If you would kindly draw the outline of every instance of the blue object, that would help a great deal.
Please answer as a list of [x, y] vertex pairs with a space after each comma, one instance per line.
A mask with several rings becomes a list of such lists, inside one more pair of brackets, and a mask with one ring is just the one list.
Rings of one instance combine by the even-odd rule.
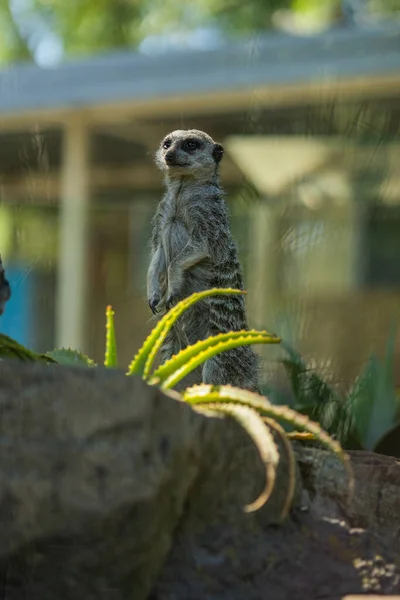
[[30, 348], [33, 346], [33, 323], [32, 319], [33, 315], [33, 285], [34, 273], [29, 266], [21, 266], [6, 264], [6, 275], [11, 287], [11, 297], [6, 305], [4, 313], [0, 318], [0, 332], [13, 338], [20, 343]]

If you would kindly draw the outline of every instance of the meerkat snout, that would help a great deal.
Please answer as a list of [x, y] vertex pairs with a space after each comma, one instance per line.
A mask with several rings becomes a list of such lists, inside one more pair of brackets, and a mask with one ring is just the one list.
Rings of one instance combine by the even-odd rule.
[[197, 174], [202, 175], [215, 172], [222, 158], [224, 151], [222, 145], [217, 143], [207, 134], [199, 130], [192, 129], [190, 130], [176, 130], [167, 135], [162, 141], [155, 157], [155, 161], [158, 167], [170, 176], [194, 176]]
[[165, 153], [165, 161], [168, 166], [179, 166], [179, 163], [177, 163], [177, 158], [176, 154], [173, 151], [169, 151]]

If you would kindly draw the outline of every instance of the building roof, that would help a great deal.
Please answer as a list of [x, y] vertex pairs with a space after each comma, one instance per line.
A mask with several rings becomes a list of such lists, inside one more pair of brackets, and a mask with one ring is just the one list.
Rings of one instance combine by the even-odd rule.
[[133, 102], [210, 93], [222, 91], [232, 93], [262, 88], [269, 90], [280, 86], [318, 84], [339, 80], [386, 78], [400, 80], [400, 28], [385, 27], [368, 30], [353, 28], [331, 30], [322, 34], [304, 37], [277, 33], [253, 37], [249, 40], [223, 44], [219, 49], [176, 51], [157, 56], [148, 56], [135, 52], [115, 52], [82, 60], [69, 61], [59, 66], [43, 68], [35, 65], [16, 65], [0, 71], [0, 117], [21, 115], [26, 112], [65, 109], [76, 109], [122, 102]]

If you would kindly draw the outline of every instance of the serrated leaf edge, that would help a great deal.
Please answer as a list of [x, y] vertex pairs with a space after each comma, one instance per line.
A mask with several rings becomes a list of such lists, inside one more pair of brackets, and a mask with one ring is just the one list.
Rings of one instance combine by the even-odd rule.
[[214, 288], [195, 293], [179, 302], [164, 316], [160, 320], [150, 333], [141, 347], [138, 351], [129, 365], [127, 375], [141, 374], [146, 380], [149, 374], [151, 366], [157, 353], [170, 330], [180, 315], [197, 302], [202, 299], [216, 295], [235, 294], [247, 294], [244, 290], [229, 288]]
[[153, 373], [152, 382], [161, 384], [164, 389], [172, 387], [191, 371], [210, 358], [227, 350], [233, 349], [240, 346], [260, 343], [279, 343], [280, 338], [276, 337], [265, 331], [246, 330], [236, 332], [222, 333], [202, 340], [184, 349], [163, 364]]
[[276, 479], [276, 471], [279, 460], [279, 453], [272, 435], [268, 427], [260, 416], [252, 409], [243, 405], [232, 403], [208, 403], [204, 405], [193, 407], [198, 411], [202, 412], [202, 408], [206, 410], [225, 414], [237, 420], [251, 438], [256, 447], [265, 468], [266, 478], [265, 487], [256, 500], [244, 507], [244, 511], [248, 513], [258, 510], [268, 501], [274, 488]]

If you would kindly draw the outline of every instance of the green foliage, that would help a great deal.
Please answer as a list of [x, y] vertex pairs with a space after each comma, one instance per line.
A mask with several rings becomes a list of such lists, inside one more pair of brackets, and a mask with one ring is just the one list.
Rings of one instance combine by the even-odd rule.
[[[265, 467], [266, 475], [266, 484], [264, 489], [257, 499], [253, 502], [245, 507], [245, 512], [252, 512], [259, 509], [269, 498], [273, 490], [276, 478], [276, 471], [279, 460], [279, 453], [273, 437], [268, 426], [266, 426], [263, 420], [253, 408], [244, 404], [233, 403], [227, 398], [225, 402], [208, 402], [203, 405], [193, 407], [198, 412], [220, 414], [227, 415], [235, 419], [246, 431], [252, 439], [258, 449], [260, 457]], [[285, 502], [284, 507], [288, 504]]]
[[[262, 418], [266, 425], [276, 433], [283, 445], [288, 459], [288, 487], [286, 496], [286, 500], [283, 504], [281, 514], [282, 518], [285, 518], [291, 507], [294, 496], [295, 490], [296, 461], [295, 456], [290, 439], [291, 434], [287, 434], [279, 422], [273, 419], [263, 416]], [[313, 434], [305, 434], [308, 435], [313, 437]]]
[[[266, 31], [273, 26], [274, 17], [280, 11], [290, 11], [310, 20], [330, 24], [337, 20], [341, 10], [341, 0], [250, 0], [246, 2], [239, 0], [199, 0], [191, 5], [173, 0], [75, 0], [36, 0], [16, 6], [11, 0], [0, 0], [0, 21], [3, 29], [0, 38], [0, 62], [9, 62], [19, 60], [32, 60], [34, 50], [41, 41], [40, 30], [58, 39], [67, 56], [92, 54], [120, 48], [134, 48], [149, 35], [166, 34], [171, 32], [189, 33], [197, 28], [216, 26], [222, 33], [235, 36]], [[366, 10], [371, 14], [390, 14], [399, 10], [398, 0], [366, 0]]]
[[400, 400], [396, 393], [394, 378], [394, 353], [396, 334], [396, 328], [392, 327], [387, 343], [385, 355], [382, 362], [373, 354], [363, 372], [355, 383], [346, 401], [351, 418], [351, 423], [354, 433], [363, 448], [373, 451], [385, 434], [396, 426], [400, 424]]
[[[349, 433], [349, 422], [348, 407], [333, 386], [328, 384], [314, 369], [308, 367], [302, 356], [283, 339], [281, 345], [288, 355], [279, 362], [285, 367], [294, 399], [294, 409], [320, 422], [324, 429], [333, 434], [342, 442], [346, 439]], [[288, 399], [273, 387], [267, 386], [264, 391], [276, 404], [286, 404]]]
[[326, 403], [335, 401], [336, 397], [336, 393], [334, 389], [318, 375], [315, 371], [308, 368], [302, 356], [283, 339], [281, 344], [283, 348], [288, 354], [288, 358], [282, 359], [282, 363], [287, 371], [291, 385], [292, 390], [296, 398], [298, 404], [305, 412], [310, 411], [311, 414], [315, 409], [315, 403], [316, 397], [321, 405]]
[[63, 41], [63, 47], [68, 55], [79, 55], [96, 52], [102, 52], [108, 49], [125, 48], [137, 45], [142, 35], [140, 27], [143, 7], [142, 3], [134, 0], [69, 0], [65, 3], [61, 0], [33, 0], [34, 13], [40, 16], [43, 22], [47, 23], [55, 34]]
[[[289, 478], [286, 497], [282, 507], [282, 519], [286, 516], [292, 503], [295, 486], [295, 460], [288, 434], [284, 430], [280, 423], [284, 423], [308, 433], [321, 444], [340, 458], [348, 472], [352, 485], [352, 474], [348, 458], [339, 444], [335, 441], [315, 422], [286, 406], [275, 406], [263, 396], [230, 386], [197, 385], [187, 389], [181, 396], [182, 401], [189, 403], [198, 412], [228, 416], [235, 419], [246, 431], [254, 442], [264, 466], [266, 475], [266, 483], [263, 491], [255, 501], [245, 507], [247, 513], [259, 509], [269, 498], [274, 488], [277, 468], [280, 457], [274, 438], [273, 433], [282, 441], [288, 458]], [[259, 343], [276, 344], [281, 342], [280, 338], [265, 331], [247, 331], [231, 332], [209, 337], [183, 350], [162, 365], [151, 375], [151, 370], [156, 355], [167, 335], [181, 314], [195, 303], [215, 295], [244, 294], [243, 290], [227, 289], [214, 289], [196, 293], [180, 302], [162, 317], [147, 338], [130, 365], [127, 375], [137, 374], [153, 385], [159, 385], [164, 388], [171, 388], [192, 370], [212, 356], [242, 345]], [[96, 366], [94, 362], [82, 353], [69, 349], [54, 350], [44, 355], [36, 355], [6, 336], [4, 336], [3, 352], [21, 360], [44, 360], [54, 362], [60, 365], [80, 365], [88, 367]], [[106, 367], [117, 367], [117, 359], [114, 321], [114, 312], [109, 305], [106, 311], [106, 347], [104, 363]], [[292, 369], [294, 380], [297, 371]]]
[[[388, 433], [400, 425], [400, 397], [395, 387], [394, 376], [394, 353], [396, 334], [396, 327], [391, 328], [383, 361], [372, 355], [364, 369], [351, 388], [348, 394], [344, 396], [339, 393], [312, 369], [309, 369], [300, 354], [283, 341], [281, 344], [289, 356], [281, 361], [287, 373], [293, 394], [295, 410], [316, 419], [326, 431], [333, 435], [345, 448], [362, 448], [373, 451]], [[286, 399], [276, 390], [266, 388], [266, 391], [277, 404], [285, 403]]]
[[62, 348], [60, 349], [55, 349], [51, 351], [46, 353], [45, 356], [53, 359], [53, 361], [62, 366], [74, 366], [93, 367], [97, 366], [95, 362], [87, 356], [79, 351], [68, 348]]
[[17, 359], [24, 362], [37, 362], [54, 363], [56, 362], [52, 356], [47, 354], [38, 354], [28, 349], [7, 335], [0, 333], [0, 359]]
[[10, 0], [0, 0], [0, 22], [1, 26], [0, 45], [0, 62], [7, 63], [14, 61], [28, 61], [32, 59], [32, 55], [27, 43], [27, 39], [23, 36], [11, 10], [11, 4]]
[[117, 359], [116, 338], [115, 333], [114, 318], [115, 312], [113, 311], [111, 306], [107, 306], [106, 313], [106, 346], [104, 364], [107, 368], [113, 368], [117, 367]]
[[154, 372], [153, 377], [150, 382], [155, 383], [166, 389], [174, 386], [193, 370], [210, 358], [224, 351], [239, 347], [240, 346], [258, 343], [263, 344], [272, 344], [281, 342], [279, 338], [264, 331], [261, 332], [253, 330], [244, 330], [242, 331], [225, 333], [210, 337], [182, 350], [176, 355], [166, 362]]
[[[157, 354], [168, 333], [174, 325], [181, 314], [188, 309], [195, 303], [216, 295], [245, 294], [244, 290], [238, 290], [227, 288], [221, 288], [195, 293], [176, 304], [168, 313], [163, 316], [151, 332], [129, 366], [127, 375], [138, 374], [151, 383], [160, 385], [164, 388], [171, 388], [195, 368], [209, 358], [227, 350], [240, 346], [259, 343], [266, 344], [275, 344], [280, 343], [280, 338], [265, 331], [247, 331], [232, 332], [209, 337], [183, 350], [160, 367], [152, 374], [151, 369]], [[38, 355], [25, 348], [7, 336], [2, 335], [3, 344], [0, 348], [0, 355], [28, 360], [45, 360], [49, 362], [56, 362], [61, 365], [71, 365], [78, 364], [89, 367], [96, 366], [94, 361], [79, 351], [68, 349], [56, 349], [43, 355]], [[106, 310], [106, 344], [104, 364], [107, 367], [117, 367], [117, 357], [113, 308], [109, 305]]]
[[[255, 442], [261, 458], [266, 466], [268, 460], [268, 473], [272, 467], [276, 470], [277, 462], [272, 459], [273, 451], [270, 439], [261, 435], [261, 423], [267, 428], [276, 429], [280, 421], [285, 422], [312, 435], [315, 440], [332, 452], [342, 461], [349, 478], [349, 497], [353, 496], [354, 478], [348, 456], [343, 450], [339, 443], [334, 440], [315, 422], [286, 406], [277, 406], [272, 404], [264, 397], [251, 392], [230, 386], [197, 385], [187, 389], [183, 394], [184, 401], [203, 410], [221, 411], [229, 414], [238, 420]], [[262, 495], [253, 503], [246, 507], [247, 511], [255, 510], [264, 504], [272, 491], [271, 487], [268, 483]], [[282, 510], [287, 511], [290, 507], [294, 491], [293, 468], [289, 472], [289, 483], [287, 497]], [[249, 409], [260, 418], [247, 419], [248, 411], [242, 414], [238, 407]], [[279, 434], [282, 439], [286, 439], [286, 434], [283, 429], [279, 428]], [[289, 450], [289, 464], [293, 466], [293, 456]], [[275, 482], [275, 472], [272, 478]], [[283, 511], [282, 518], [286, 516]]]
[[195, 303], [205, 298], [217, 295], [244, 294], [244, 291], [228, 288], [224, 289], [218, 289], [206, 290], [202, 292], [195, 293], [181, 301], [163, 316], [146, 339], [144, 343], [135, 356], [128, 369], [128, 375], [139, 374], [147, 379], [156, 356], [170, 330], [181, 314]]

